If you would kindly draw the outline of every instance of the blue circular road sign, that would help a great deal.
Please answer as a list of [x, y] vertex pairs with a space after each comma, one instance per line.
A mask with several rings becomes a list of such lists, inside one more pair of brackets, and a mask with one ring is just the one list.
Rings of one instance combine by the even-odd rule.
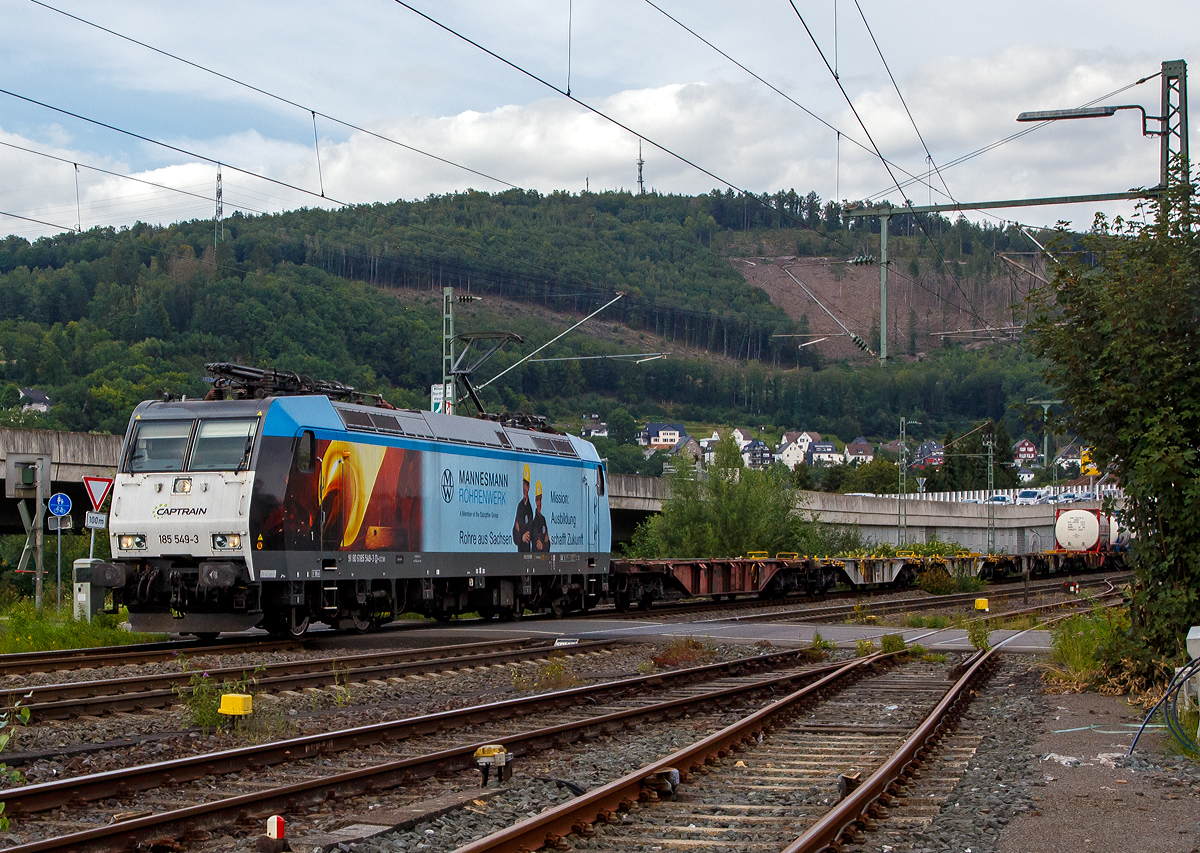
[[64, 493], [55, 493], [50, 498], [48, 502], [48, 510], [55, 516], [61, 517], [66, 515], [70, 512], [72, 505], [70, 498]]

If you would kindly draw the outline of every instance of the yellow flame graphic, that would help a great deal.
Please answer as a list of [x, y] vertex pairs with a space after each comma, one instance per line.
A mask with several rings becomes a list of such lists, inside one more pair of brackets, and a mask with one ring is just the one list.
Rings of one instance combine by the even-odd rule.
[[345, 523], [341, 547], [348, 547], [356, 538], [363, 522], [371, 495], [386, 449], [370, 445], [359, 445], [341, 441], [334, 441], [329, 444], [322, 461], [322, 480], [321, 505], [326, 506], [327, 499], [331, 499], [328, 508], [327, 523], [336, 523], [336, 513], [340, 512]]

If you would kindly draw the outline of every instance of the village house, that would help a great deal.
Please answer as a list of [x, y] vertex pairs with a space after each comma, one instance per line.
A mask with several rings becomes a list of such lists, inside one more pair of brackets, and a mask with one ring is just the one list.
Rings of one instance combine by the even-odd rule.
[[1021, 465], [1036, 460], [1039, 454], [1037, 446], [1027, 438], [1023, 438], [1013, 445], [1013, 461]]
[[769, 446], [758, 438], [749, 442], [742, 450], [742, 458], [747, 468], [758, 470], [770, 466], [775, 459]]
[[843, 461], [843, 457], [837, 450], [835, 445], [830, 442], [818, 442], [810, 443], [807, 455], [807, 464], [823, 466], [837, 464]]
[[847, 464], [857, 463], [864, 464], [871, 462], [874, 457], [873, 445], [861, 436], [845, 446], [845, 460]]

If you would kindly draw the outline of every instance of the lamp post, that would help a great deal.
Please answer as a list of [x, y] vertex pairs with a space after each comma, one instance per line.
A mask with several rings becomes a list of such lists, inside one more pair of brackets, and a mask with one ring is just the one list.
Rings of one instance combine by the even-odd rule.
[[[1187, 184], [1189, 178], [1186, 64], [1183, 60], [1163, 61], [1161, 68], [1161, 116], [1149, 116], [1143, 106], [1134, 104], [1085, 107], [1075, 109], [1030, 111], [1019, 113], [1017, 122], [1033, 122], [1110, 117], [1120, 110], [1137, 110], [1141, 112], [1143, 136], [1160, 136], [1160, 181], [1157, 189], [1162, 190]], [[1158, 122], [1159, 128], [1152, 129], [1149, 122]]]

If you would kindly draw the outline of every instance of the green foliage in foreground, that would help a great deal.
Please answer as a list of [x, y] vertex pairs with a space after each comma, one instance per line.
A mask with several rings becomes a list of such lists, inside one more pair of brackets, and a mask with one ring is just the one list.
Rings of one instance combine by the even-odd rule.
[[1046, 668], [1045, 679], [1066, 688], [1080, 689], [1099, 685], [1106, 681], [1110, 668], [1106, 662], [1106, 653], [1120, 644], [1129, 631], [1130, 625], [1128, 612], [1122, 608], [1106, 608], [1096, 603], [1090, 613], [1073, 616], [1058, 623], [1052, 630], [1052, 663]]
[[0, 654], [7, 654], [65, 649], [117, 646], [165, 640], [167, 635], [138, 633], [120, 630], [117, 616], [102, 613], [96, 615], [91, 622], [76, 621], [68, 611], [60, 615], [48, 607], [39, 612], [27, 598], [9, 608], [0, 627]]
[[1066, 400], [1065, 424], [1088, 447], [1100, 469], [1113, 465], [1127, 494], [1121, 520], [1132, 534], [1132, 561], [1135, 571], [1129, 632], [1111, 638], [1104, 651], [1109, 663], [1124, 662], [1139, 678], [1153, 678], [1185, 657], [1183, 641], [1190, 626], [1200, 622], [1200, 403], [1200, 233], [1195, 226], [1200, 213], [1195, 187], [1187, 194], [1171, 193], [1154, 200], [1154, 216], [1144, 223], [1098, 220], [1083, 244], [1086, 254], [1073, 255], [1054, 267], [1053, 283], [1034, 298], [1033, 350], [1047, 360], [1046, 376], [1056, 396]]
[[680, 459], [680, 467], [671, 475], [671, 497], [664, 501], [662, 511], [639, 526], [627, 551], [632, 556], [650, 558], [709, 556], [743, 556], [752, 551], [791, 552], [812, 555], [827, 555], [857, 545], [857, 534], [814, 522], [797, 505], [798, 497], [786, 470], [752, 470], [744, 467], [735, 441], [728, 436], [718, 444], [715, 458], [704, 480]]
[[266, 670], [261, 664], [250, 676], [244, 673], [240, 679], [226, 680], [219, 683], [206, 672], [198, 672], [190, 668], [190, 662], [185, 660], [183, 665], [185, 674], [191, 673], [187, 686], [176, 685], [172, 688], [184, 706], [185, 724], [208, 730], [220, 728], [224, 724], [231, 724], [231, 720], [218, 712], [222, 694], [248, 694], [257, 682], [256, 676]]

